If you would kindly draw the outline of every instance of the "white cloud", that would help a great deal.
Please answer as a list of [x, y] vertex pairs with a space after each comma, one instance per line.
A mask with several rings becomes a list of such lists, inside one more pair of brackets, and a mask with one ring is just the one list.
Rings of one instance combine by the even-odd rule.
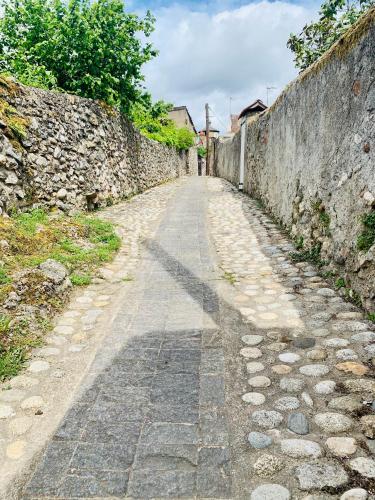
[[258, 98], [266, 99], [266, 86], [277, 87], [273, 99], [297, 73], [294, 68], [292, 55], [285, 45], [290, 32], [299, 32], [305, 24], [313, 18], [317, 10], [317, 6], [310, 7], [279, 1], [262, 1], [213, 13], [194, 10], [178, 5], [162, 8], [156, 11], [157, 25], [152, 39], [155, 46], [160, 52], [159, 56], [145, 67], [146, 85], [155, 99], [162, 99], [172, 102], [176, 105], [187, 105], [198, 128], [204, 124], [204, 103], [209, 102], [219, 119], [212, 118], [214, 125], [224, 132], [223, 121], [227, 128], [229, 121], [229, 98], [232, 97], [232, 112], [238, 112], [252, 101]]

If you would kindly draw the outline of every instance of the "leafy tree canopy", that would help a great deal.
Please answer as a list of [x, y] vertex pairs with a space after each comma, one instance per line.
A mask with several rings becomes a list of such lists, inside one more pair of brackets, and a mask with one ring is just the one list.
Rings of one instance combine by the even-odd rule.
[[174, 122], [167, 116], [173, 105], [160, 100], [152, 105], [150, 97], [143, 102], [139, 102], [134, 104], [131, 111], [131, 118], [142, 134], [149, 138], [181, 150], [187, 149], [195, 144], [195, 134], [186, 128], [177, 128]]
[[149, 11], [144, 18], [125, 12], [123, 0], [2, 0], [3, 17], [0, 21], [0, 72], [11, 74], [23, 83], [52, 89], [56, 88], [85, 97], [103, 100], [129, 114], [132, 104], [147, 99], [142, 86], [143, 78], [141, 71], [142, 66], [157, 54], [150, 43], [144, 42], [154, 29], [154, 19]]
[[319, 12], [319, 20], [305, 26], [299, 35], [291, 34], [287, 43], [287, 45], [295, 55], [295, 65], [302, 70], [306, 69], [332, 46], [347, 30], [350, 26], [354, 24], [363, 13], [371, 7], [375, 5], [375, 0], [327, 0], [322, 5]]

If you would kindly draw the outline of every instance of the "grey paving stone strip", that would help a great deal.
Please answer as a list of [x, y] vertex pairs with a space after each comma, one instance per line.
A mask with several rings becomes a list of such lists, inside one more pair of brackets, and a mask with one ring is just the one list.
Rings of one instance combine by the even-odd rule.
[[146, 242], [144, 259], [131, 293], [114, 323], [112, 329], [83, 386], [79, 397], [62, 422], [21, 494], [21, 498], [218, 498], [231, 498], [231, 492], [229, 440], [225, 409], [224, 376], [224, 356], [220, 336], [220, 308], [215, 286], [217, 271], [213, 268], [205, 220], [206, 204], [206, 185], [203, 179], [191, 178], [170, 203], [154, 240]]

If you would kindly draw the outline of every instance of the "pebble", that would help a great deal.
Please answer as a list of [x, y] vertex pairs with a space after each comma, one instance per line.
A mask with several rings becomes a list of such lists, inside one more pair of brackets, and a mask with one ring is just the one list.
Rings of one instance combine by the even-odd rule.
[[60, 335], [72, 335], [74, 332], [74, 328], [70, 326], [56, 326], [53, 331], [57, 334]]
[[363, 349], [366, 351], [367, 355], [371, 357], [375, 356], [375, 345], [373, 344], [367, 346]]
[[251, 387], [259, 388], [268, 387], [271, 385], [271, 381], [268, 377], [264, 376], [256, 376], [249, 379], [248, 382]]
[[328, 366], [319, 364], [312, 364], [310, 365], [306, 365], [301, 367], [299, 370], [301, 374], [311, 377], [317, 377], [326, 375], [330, 370]]
[[248, 362], [246, 366], [247, 371], [249, 374], [254, 373], [261, 371], [263, 371], [265, 367], [262, 363], [258, 362]]
[[304, 379], [290, 378], [285, 377], [280, 380], [280, 388], [288, 392], [300, 392], [304, 386], [305, 384]]
[[293, 413], [288, 416], [288, 421], [287, 423], [288, 429], [295, 433], [300, 435], [304, 435], [309, 433], [309, 424], [307, 419], [304, 414], [297, 412], [299, 413]]
[[312, 441], [300, 439], [284, 439], [280, 441], [281, 452], [286, 455], [293, 458], [302, 458], [306, 457], [319, 458], [322, 454], [321, 448], [318, 443]]
[[345, 387], [346, 388], [351, 392], [368, 392], [374, 394], [375, 392], [375, 381], [368, 379], [348, 379], [350, 380], [345, 380], [343, 383]]
[[9, 418], [15, 415], [15, 411], [14, 410], [11, 406], [7, 405], [0, 404], [0, 420], [3, 419]]
[[355, 488], [350, 490], [349, 490], [343, 494], [340, 498], [340, 500], [366, 500], [368, 497], [367, 491], [361, 488]]
[[327, 288], [320, 288], [316, 293], [321, 296], [326, 297], [335, 297], [336, 295], [335, 291], [331, 289]]
[[44, 401], [42, 397], [38, 396], [31, 396], [23, 401], [21, 404], [21, 408], [25, 410], [30, 409], [35, 410], [37, 409], [41, 409], [44, 405]]
[[241, 355], [246, 358], [251, 359], [256, 359], [262, 356], [262, 353], [260, 349], [253, 347], [248, 347], [246, 348], [242, 348], [240, 352]]
[[6, 402], [12, 402], [19, 401], [24, 398], [25, 394], [25, 392], [21, 390], [17, 389], [12, 389], [8, 390], [3, 390], [0, 394], [0, 400]]
[[358, 354], [357, 356], [356, 352], [351, 349], [343, 349], [336, 352], [336, 356], [338, 359], [345, 360], [353, 360], [358, 359]]
[[357, 449], [356, 441], [354, 438], [342, 437], [331, 437], [326, 440], [326, 445], [333, 454], [340, 457], [345, 457], [351, 455], [355, 453]]
[[267, 349], [274, 352], [279, 352], [284, 350], [287, 346], [287, 344], [283, 342], [275, 342], [270, 344], [269, 343], [266, 347], [266, 349]]
[[281, 398], [276, 401], [274, 407], [278, 410], [284, 411], [287, 410], [294, 410], [298, 408], [299, 408], [300, 404], [299, 400], [295, 397], [290, 396], [286, 396]]
[[310, 348], [315, 346], [316, 342], [315, 338], [310, 337], [306, 337], [304, 338], [298, 338], [292, 341], [292, 345], [297, 348], [305, 349]]
[[242, 342], [249, 346], [255, 346], [259, 344], [263, 341], [264, 337], [259, 335], [246, 335], [241, 338]]
[[271, 410], [270, 411], [264, 410], [259, 410], [252, 413], [251, 419], [262, 428], [272, 429], [279, 426], [283, 420], [283, 416], [279, 412]]
[[343, 432], [347, 431], [351, 429], [353, 425], [352, 419], [346, 416], [339, 413], [327, 412], [325, 413], [318, 413], [314, 418], [315, 423], [324, 431], [330, 433]]
[[347, 373], [352, 373], [356, 375], [361, 376], [365, 374], [369, 371], [369, 368], [364, 365], [363, 364], [349, 361], [346, 362], [335, 364], [335, 368], [339, 370], [339, 371], [343, 371]]
[[288, 489], [278, 484], [264, 484], [259, 486], [251, 493], [250, 500], [291, 500], [291, 495]]
[[25, 441], [14, 441], [7, 446], [6, 453], [7, 457], [14, 460], [17, 460], [22, 457], [23, 453], [24, 454], [26, 443]]
[[12, 388], [17, 388], [15, 387], [22, 388], [30, 388], [34, 386], [39, 384], [39, 380], [23, 375], [20, 375], [15, 377], [11, 380], [11, 384]]
[[264, 477], [269, 477], [283, 469], [285, 464], [284, 461], [277, 457], [272, 455], [265, 454], [265, 455], [260, 456], [254, 464], [253, 467], [257, 475]]
[[37, 373], [48, 370], [50, 366], [48, 362], [46, 361], [33, 361], [28, 368], [28, 372], [29, 371], [33, 373]]
[[361, 342], [365, 343], [374, 342], [375, 340], [375, 332], [367, 331], [365, 332], [358, 333], [356, 334], [351, 336], [350, 340], [353, 342]]
[[336, 384], [337, 383], [331, 380], [326, 380], [328, 381], [322, 381], [315, 385], [314, 387], [314, 391], [318, 394], [329, 394], [335, 391]]
[[24, 416], [22, 417], [18, 417], [10, 421], [9, 426], [11, 433], [17, 436], [26, 433], [31, 427], [33, 423], [32, 419], [29, 417]]
[[250, 432], [248, 436], [248, 441], [251, 446], [256, 449], [263, 449], [271, 445], [272, 443], [272, 438], [269, 436], [263, 433], [257, 432]]
[[250, 392], [248, 393], [247, 393], [242, 396], [242, 400], [247, 403], [255, 405], [259, 405], [264, 404], [264, 403], [266, 399], [264, 395], [260, 393], [254, 392]]
[[334, 338], [330, 339], [327, 339], [323, 341], [323, 345], [326, 347], [330, 347], [334, 348], [339, 347], [346, 347], [350, 344], [348, 340], [341, 338]]
[[321, 361], [327, 358], [327, 354], [325, 350], [321, 349], [315, 349], [310, 351], [309, 350], [306, 354], [306, 357], [311, 360], [314, 361]]
[[296, 476], [299, 482], [300, 489], [305, 490], [309, 490], [322, 489], [327, 487], [336, 488], [343, 486], [348, 483], [348, 475], [342, 467], [336, 464], [322, 461], [318, 463], [305, 463], [297, 467], [296, 472]]
[[313, 329], [312, 333], [314, 336], [315, 337], [325, 337], [329, 335], [330, 333], [331, 332], [327, 329], [323, 328]]
[[285, 365], [274, 365], [271, 370], [280, 375], [282, 375], [290, 373], [292, 371], [292, 367]]
[[43, 348], [38, 351], [38, 355], [41, 357], [43, 357], [56, 356], [60, 354], [60, 349], [51, 347], [47, 347]]
[[360, 421], [361, 429], [364, 434], [367, 438], [374, 439], [375, 437], [375, 415], [366, 415], [361, 417]]
[[302, 392], [301, 396], [306, 405], [310, 407], [313, 407], [314, 405], [313, 399], [311, 397], [307, 392]]
[[375, 461], [372, 459], [364, 457], [360, 457], [350, 460], [349, 464], [352, 470], [356, 471], [357, 472], [363, 476], [367, 478], [375, 478]]
[[333, 398], [328, 404], [329, 409], [343, 410], [342, 411], [354, 412], [362, 408], [363, 405], [359, 397], [349, 395]]
[[290, 352], [286, 352], [288, 353], [283, 353], [278, 356], [281, 362], [282, 361], [284, 363], [288, 363], [292, 364], [299, 361], [301, 358], [301, 356], [297, 354]]
[[55, 335], [46, 339], [46, 340], [48, 344], [52, 344], [60, 346], [65, 344], [67, 343], [67, 339], [66, 338], [62, 336]]

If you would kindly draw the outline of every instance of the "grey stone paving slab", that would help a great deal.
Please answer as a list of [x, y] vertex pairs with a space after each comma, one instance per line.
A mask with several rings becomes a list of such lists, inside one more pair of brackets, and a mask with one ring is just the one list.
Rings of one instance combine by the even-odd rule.
[[[112, 326], [110, 334], [89, 375], [90, 382], [65, 417], [24, 490], [24, 498], [217, 498], [231, 498], [229, 438], [224, 406], [224, 362], [220, 326], [220, 304], [215, 288], [216, 271], [213, 266], [205, 223], [206, 203], [206, 187], [203, 179], [190, 179], [170, 203], [154, 239], [146, 241], [143, 265], [131, 286], [132, 290]], [[208, 317], [212, 326], [206, 327]]]

